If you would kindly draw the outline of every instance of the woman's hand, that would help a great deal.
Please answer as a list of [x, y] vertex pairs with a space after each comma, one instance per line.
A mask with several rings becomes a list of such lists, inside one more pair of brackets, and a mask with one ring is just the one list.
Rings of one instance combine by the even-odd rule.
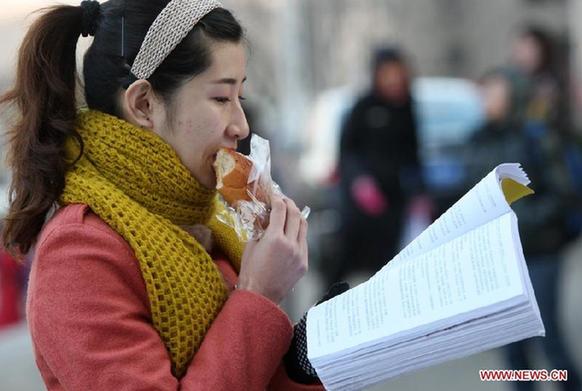
[[248, 241], [242, 259], [242, 263], [239, 278], [238, 288], [253, 291], [268, 298], [277, 304], [281, 302], [297, 282], [306, 272], [308, 268], [307, 229], [307, 222], [301, 215], [300, 211], [291, 199], [273, 195], [271, 202], [270, 222], [263, 236], [258, 240]]

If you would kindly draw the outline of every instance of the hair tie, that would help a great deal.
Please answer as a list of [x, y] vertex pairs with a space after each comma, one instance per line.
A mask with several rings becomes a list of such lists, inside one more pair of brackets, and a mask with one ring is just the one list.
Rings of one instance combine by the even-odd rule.
[[83, 0], [80, 6], [82, 10], [82, 29], [81, 33], [83, 37], [94, 36], [96, 31], [97, 27], [98, 18], [100, 13], [100, 3], [95, 0]]

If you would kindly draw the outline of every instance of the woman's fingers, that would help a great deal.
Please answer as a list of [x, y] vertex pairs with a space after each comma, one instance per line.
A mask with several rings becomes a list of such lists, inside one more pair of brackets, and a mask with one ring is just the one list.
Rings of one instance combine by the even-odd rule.
[[307, 234], [308, 224], [305, 218], [301, 217], [299, 233], [298, 234], [298, 240], [300, 243], [308, 241], [307, 240]]
[[306, 259], [308, 258], [308, 254], [307, 235], [308, 224], [305, 218], [301, 218], [298, 240], [300, 245], [300, 251], [303, 257]]
[[307, 223], [293, 201], [282, 197], [274, 196], [271, 203], [270, 223], [264, 236], [260, 240], [248, 243], [245, 249], [239, 277], [239, 289], [245, 289], [259, 293], [277, 303], [283, 299], [302, 276], [306, 273], [308, 268]]
[[285, 236], [294, 242], [296, 242], [298, 237], [299, 232], [301, 223], [301, 217], [300, 212], [295, 203], [289, 198], [285, 198], [285, 202], [287, 207], [287, 211], [285, 229]]
[[269, 222], [269, 226], [267, 228], [268, 231], [282, 231], [284, 228], [287, 215], [287, 205], [281, 197], [277, 195], [273, 195], [271, 201], [271, 210]]

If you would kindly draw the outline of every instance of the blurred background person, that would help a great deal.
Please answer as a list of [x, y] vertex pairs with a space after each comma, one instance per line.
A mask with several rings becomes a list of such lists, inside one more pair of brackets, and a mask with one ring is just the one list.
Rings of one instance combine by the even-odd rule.
[[[569, 353], [560, 329], [559, 314], [559, 273], [563, 258], [561, 253], [572, 237], [567, 232], [565, 223], [568, 213], [568, 205], [560, 187], [556, 186], [554, 171], [546, 169], [549, 157], [545, 155], [543, 146], [544, 138], [532, 136], [528, 131], [528, 118], [519, 111], [514, 109], [515, 93], [510, 72], [498, 70], [490, 72], [483, 77], [481, 81], [486, 119], [482, 127], [473, 135], [466, 151], [466, 159], [468, 166], [468, 187], [480, 180], [497, 165], [504, 162], [520, 162], [532, 181], [536, 196], [526, 198], [511, 206], [519, 217], [520, 235], [534, 290], [546, 329], [546, 338], [535, 339], [541, 343], [551, 368], [568, 369], [568, 382], [557, 383], [562, 390], [580, 390], [581, 384], [575, 364]], [[531, 340], [525, 340], [507, 346], [505, 350], [508, 364], [511, 369], [532, 369], [536, 366], [532, 361]], [[533, 390], [536, 382], [514, 382], [515, 390]]]
[[525, 131], [530, 139], [534, 140], [534, 150], [540, 161], [554, 178], [554, 185], [560, 189], [568, 214], [566, 218], [566, 231], [569, 236], [574, 237], [582, 230], [582, 208], [580, 200], [582, 196], [582, 149], [580, 145], [580, 138], [576, 135], [570, 113], [569, 94], [570, 89], [569, 52], [558, 38], [548, 30], [536, 25], [528, 24], [521, 28], [512, 44], [511, 63], [507, 69], [512, 91], [512, 100], [514, 115], [520, 118]]
[[[27, 279], [27, 270], [23, 264], [19, 263], [4, 249], [0, 246], [0, 332], [4, 329], [15, 325], [24, 319], [24, 303], [25, 283]], [[2, 222], [0, 219], [0, 232], [2, 229]]]
[[512, 84], [513, 93], [512, 98], [513, 109], [516, 115], [524, 119], [527, 127], [546, 126], [561, 133], [568, 131], [571, 126], [568, 113], [567, 93], [568, 85], [567, 74], [568, 68], [567, 51], [560, 50], [557, 38], [544, 28], [533, 24], [527, 24], [519, 30], [512, 43], [510, 59], [510, 63], [507, 69], [509, 79]]
[[401, 234], [405, 208], [408, 198], [421, 193], [422, 183], [418, 153], [417, 128], [410, 88], [411, 70], [403, 53], [396, 47], [378, 49], [373, 60], [371, 89], [358, 100], [346, 119], [341, 132], [339, 159], [339, 166], [341, 201], [341, 238], [342, 250], [338, 262], [330, 276], [331, 281], [345, 278], [350, 272], [361, 272], [372, 273], [378, 270], [397, 253]]

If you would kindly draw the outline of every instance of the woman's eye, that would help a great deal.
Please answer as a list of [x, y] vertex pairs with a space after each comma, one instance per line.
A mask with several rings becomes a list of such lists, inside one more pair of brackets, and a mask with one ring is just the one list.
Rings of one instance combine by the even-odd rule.
[[[223, 104], [230, 102], [232, 100], [228, 97], [214, 97], [216, 98], [212, 98], [217, 102]], [[239, 101], [243, 101], [247, 99], [244, 96], [240, 96], [238, 97]]]

